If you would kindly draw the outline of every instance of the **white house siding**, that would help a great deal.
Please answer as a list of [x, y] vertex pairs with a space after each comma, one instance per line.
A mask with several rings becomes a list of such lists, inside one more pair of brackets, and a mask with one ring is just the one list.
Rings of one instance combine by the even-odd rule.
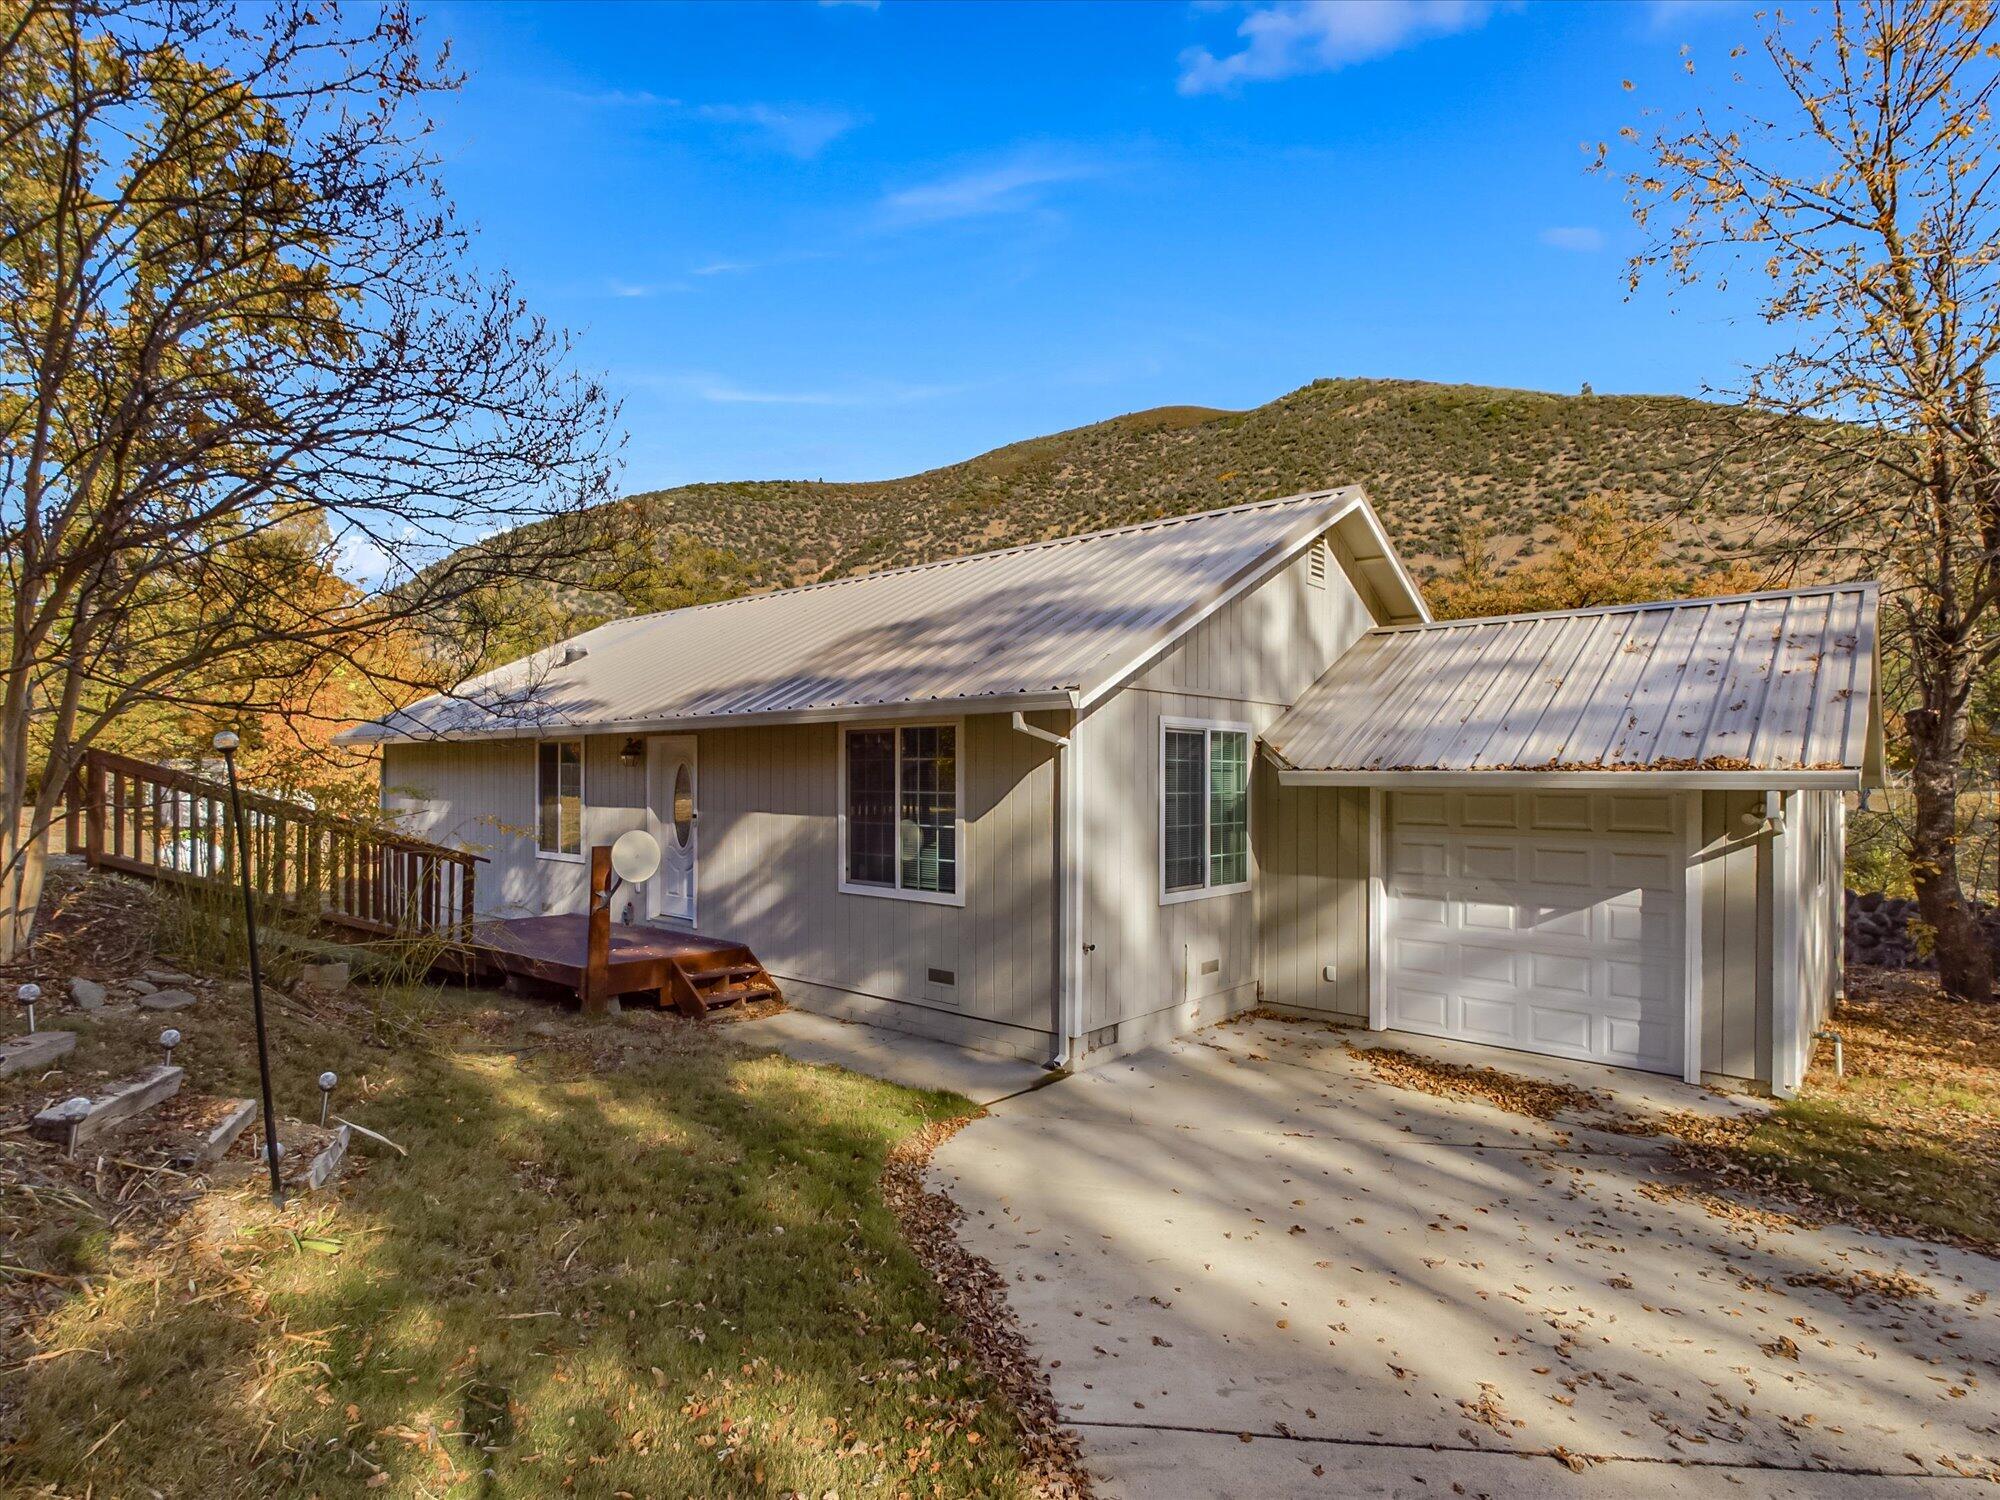
[[1097, 1056], [1145, 1045], [1254, 1004], [1263, 967], [1257, 920], [1265, 876], [1257, 832], [1265, 823], [1258, 800], [1272, 785], [1261, 772], [1252, 779], [1251, 889], [1247, 892], [1162, 904], [1160, 871], [1161, 719], [1171, 717], [1246, 723], [1255, 735], [1274, 721], [1336, 657], [1374, 623], [1337, 553], [1322, 555], [1324, 584], [1314, 584], [1311, 552], [1209, 619], [1084, 718], [1080, 731], [1079, 780], [1082, 872], [1081, 941], [1089, 946], [1082, 971], [1085, 1050]]
[[1728, 1079], [1769, 1081], [1772, 1075], [1772, 866], [1769, 837], [1761, 833], [1762, 792], [1704, 794], [1701, 867], [1703, 966], [1701, 1066], [1703, 1073]]
[[1265, 1004], [1363, 1026], [1368, 1020], [1368, 884], [1369, 792], [1361, 788], [1280, 786], [1273, 766], [1259, 766], [1253, 818], [1262, 865], [1260, 925]]
[[[700, 930], [749, 943], [793, 1001], [1006, 1052], [1047, 1056], [1053, 1000], [1052, 747], [1015, 732], [1005, 715], [965, 719], [965, 906], [938, 905], [838, 891], [838, 727], [819, 723], [699, 733], [697, 909]], [[481, 915], [514, 916], [582, 910], [587, 872], [582, 862], [538, 858], [533, 845], [535, 750], [527, 740], [385, 746], [385, 805], [402, 813], [411, 832], [488, 855], [476, 878]], [[647, 824], [645, 763], [629, 768], [618, 760], [626, 735], [588, 738], [584, 780], [586, 848]], [[931, 982], [932, 968], [953, 972], [954, 985]], [[1062, 727], [1055, 716], [1036, 716], [1050, 730]]]
[[[700, 734], [698, 911], [701, 930], [742, 938], [752, 945], [795, 1003], [1040, 1059], [1049, 1053], [1054, 986], [1053, 747], [1014, 731], [1006, 716], [984, 715], [965, 719], [964, 905], [960, 908], [838, 890], [838, 727], [829, 723], [713, 731]], [[955, 975], [951, 986], [930, 981], [933, 967]], [[1051, 730], [1061, 727], [1053, 716], [1036, 718]]]

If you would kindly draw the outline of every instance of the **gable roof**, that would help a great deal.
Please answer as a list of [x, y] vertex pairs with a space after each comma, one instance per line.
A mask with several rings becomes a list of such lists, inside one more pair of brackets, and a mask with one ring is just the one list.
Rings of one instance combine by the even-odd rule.
[[1857, 584], [1380, 629], [1361, 637], [1265, 735], [1265, 745], [1286, 783], [1363, 784], [1538, 778], [1574, 785], [1582, 778], [1631, 786], [1634, 773], [1675, 774], [1689, 785], [1874, 785], [1883, 775], [1875, 583]]
[[1428, 620], [1428, 613], [1360, 489], [1348, 487], [1237, 506], [612, 622], [340, 735], [344, 742], [541, 735], [566, 730], [637, 733], [676, 728], [918, 711], [989, 711], [1084, 706], [1115, 687], [1213, 611], [1270, 576], [1326, 531], [1333, 530], [1376, 619]]

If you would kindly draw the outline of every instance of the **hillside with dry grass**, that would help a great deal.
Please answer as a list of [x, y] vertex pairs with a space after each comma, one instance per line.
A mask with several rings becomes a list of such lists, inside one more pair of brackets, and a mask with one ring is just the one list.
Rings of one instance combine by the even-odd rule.
[[1247, 412], [1167, 406], [1017, 443], [941, 469], [876, 483], [769, 481], [691, 485], [632, 496], [628, 503], [659, 536], [718, 550], [742, 564], [723, 592], [787, 585], [1350, 482], [1365, 485], [1410, 566], [1426, 577], [1453, 559], [1461, 516], [1483, 521], [1502, 567], [1545, 547], [1565, 509], [1594, 494], [1623, 493], [1637, 512], [1673, 514], [1673, 550], [1688, 561], [1715, 555], [1741, 539], [1748, 514], [1789, 490], [1792, 479], [1760, 419], [1738, 408], [1675, 397], [1575, 396], [1407, 381], [1323, 380]]

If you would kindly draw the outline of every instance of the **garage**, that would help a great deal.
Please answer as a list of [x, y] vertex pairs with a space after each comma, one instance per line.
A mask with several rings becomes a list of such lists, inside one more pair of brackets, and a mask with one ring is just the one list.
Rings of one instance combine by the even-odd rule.
[[1678, 1075], [1685, 1065], [1684, 884], [1677, 814], [1686, 799], [1616, 793], [1490, 793], [1471, 791], [1408, 792], [1384, 796], [1387, 846], [1384, 876], [1384, 1022], [1397, 1030]]
[[1788, 1094], [1799, 1087], [1818, 1028], [1840, 986], [1844, 797], [1884, 783], [1876, 588], [1858, 582], [1701, 599], [1378, 627], [1361, 638], [1260, 736], [1264, 779], [1256, 819], [1264, 1007], [1332, 1022]]

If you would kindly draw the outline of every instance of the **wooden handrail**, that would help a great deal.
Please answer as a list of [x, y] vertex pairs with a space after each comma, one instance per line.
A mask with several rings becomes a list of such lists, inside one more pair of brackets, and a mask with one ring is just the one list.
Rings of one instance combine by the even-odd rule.
[[[266, 902], [314, 920], [374, 935], [468, 934], [474, 917], [476, 868], [485, 858], [261, 793], [243, 792], [252, 887]], [[177, 883], [214, 886], [237, 881], [238, 847], [229, 827], [227, 782], [110, 752], [87, 751], [66, 791], [68, 847], [82, 850], [90, 865]]]

